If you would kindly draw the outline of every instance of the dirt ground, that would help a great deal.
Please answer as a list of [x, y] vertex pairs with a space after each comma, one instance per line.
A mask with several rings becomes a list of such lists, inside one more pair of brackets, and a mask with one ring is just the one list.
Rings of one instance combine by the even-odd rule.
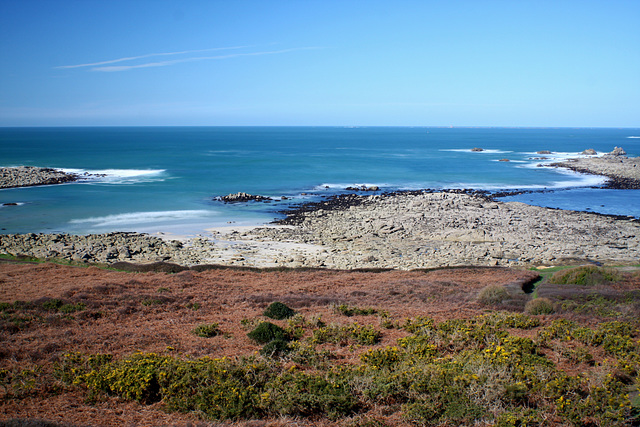
[[[0, 331], [0, 369], [39, 365], [48, 371], [66, 352], [109, 353], [117, 357], [125, 357], [138, 351], [178, 355], [185, 358], [251, 355], [261, 349], [247, 338], [248, 326], [257, 319], [268, 320], [262, 316], [263, 309], [272, 301], [282, 301], [306, 317], [320, 316], [325, 323], [342, 323], [355, 321], [380, 327], [379, 316], [356, 316], [348, 318], [336, 312], [335, 303], [388, 311], [390, 319], [397, 323], [416, 316], [429, 316], [439, 320], [476, 315], [488, 310], [476, 301], [478, 292], [488, 285], [504, 285], [512, 296], [511, 307], [520, 312], [529, 297], [522, 290], [523, 285], [538, 277], [535, 272], [502, 268], [468, 268], [427, 271], [395, 271], [373, 272], [339, 271], [251, 271], [220, 269], [197, 272], [188, 270], [173, 274], [153, 272], [133, 273], [86, 267], [1, 262], [0, 267], [0, 302], [28, 301], [35, 302], [56, 298], [70, 304], [83, 303], [85, 308], [69, 317], [43, 313], [39, 321], [21, 329], [5, 325]], [[190, 415], [163, 412], [159, 405], [142, 405], [113, 398], [89, 404], [80, 392], [66, 390], [60, 393], [49, 392], [23, 399], [0, 399], [0, 420], [15, 418], [43, 419], [66, 425], [219, 425], [205, 423]], [[337, 358], [337, 363], [355, 363], [365, 349], [327, 345]], [[210, 338], [197, 337], [191, 331], [197, 326], [216, 322], [223, 334]], [[397, 339], [408, 334], [403, 329], [384, 329], [380, 346], [395, 345]], [[307, 420], [279, 420], [246, 422], [240, 425], [306, 425]]]

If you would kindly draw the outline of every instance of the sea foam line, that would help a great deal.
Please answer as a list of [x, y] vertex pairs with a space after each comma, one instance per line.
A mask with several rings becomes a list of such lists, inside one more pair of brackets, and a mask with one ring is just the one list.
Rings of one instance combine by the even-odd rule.
[[163, 175], [166, 171], [165, 169], [104, 169], [94, 170], [71, 168], [59, 169], [67, 173], [78, 175], [82, 182], [95, 183], [118, 184], [131, 184], [145, 182], [161, 181], [164, 180]]
[[74, 224], [90, 224], [101, 227], [110, 226], [134, 224], [155, 223], [169, 221], [188, 220], [208, 217], [216, 214], [216, 211], [202, 210], [176, 210], [174, 211], [162, 211], [140, 212], [135, 212], [120, 214], [109, 215], [100, 217], [92, 217], [88, 218], [71, 220], [69, 223]]

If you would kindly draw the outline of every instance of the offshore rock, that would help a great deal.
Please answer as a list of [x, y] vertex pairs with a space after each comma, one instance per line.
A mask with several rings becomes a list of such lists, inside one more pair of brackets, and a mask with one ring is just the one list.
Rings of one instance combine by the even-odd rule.
[[626, 156], [627, 154], [625, 150], [621, 147], [615, 147], [613, 151], [609, 153], [606, 154], [606, 156], [614, 156], [612, 157]]
[[350, 186], [345, 188], [345, 190], [350, 191], [378, 191], [380, 190], [378, 186], [370, 186], [368, 187], [364, 185], [359, 185], [361, 186]]
[[49, 168], [44, 168], [29, 166], [0, 168], [0, 188], [9, 188], [33, 186], [58, 184], [75, 181], [79, 179], [78, 175], [66, 173], [65, 172]]
[[253, 201], [270, 201], [271, 198], [258, 195], [254, 195], [243, 192], [239, 192], [234, 194], [229, 194], [225, 196], [217, 197], [214, 199], [217, 200], [222, 201], [226, 203], [235, 203]]

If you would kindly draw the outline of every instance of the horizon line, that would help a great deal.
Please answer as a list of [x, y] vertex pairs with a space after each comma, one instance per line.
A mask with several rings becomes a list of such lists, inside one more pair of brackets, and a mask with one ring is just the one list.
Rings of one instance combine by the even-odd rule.
[[238, 128], [243, 127], [247, 128], [270, 127], [281, 127], [299, 128], [304, 127], [323, 128], [426, 128], [449, 129], [489, 129], [493, 128], [510, 129], [640, 129], [640, 125], [636, 126], [557, 126], [501, 125], [23, 125], [14, 126], [10, 125], [0, 125], [0, 128], [211, 128], [234, 127]]

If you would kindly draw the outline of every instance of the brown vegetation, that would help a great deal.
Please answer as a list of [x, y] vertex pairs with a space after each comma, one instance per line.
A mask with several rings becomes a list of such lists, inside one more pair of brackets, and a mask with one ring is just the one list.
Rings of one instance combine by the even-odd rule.
[[[172, 274], [155, 272], [135, 273], [49, 264], [18, 264], [0, 262], [0, 303], [25, 302], [19, 317], [0, 319], [0, 370], [37, 369], [49, 374], [65, 353], [110, 354], [116, 359], [128, 357], [138, 351], [186, 358], [211, 357], [236, 357], [256, 354], [262, 348], [246, 335], [261, 321], [270, 320], [263, 316], [266, 307], [274, 301], [282, 302], [307, 318], [320, 319], [326, 324], [345, 324], [345, 316], [335, 306], [371, 307], [373, 315], [353, 315], [348, 319], [384, 331], [376, 348], [396, 345], [397, 340], [408, 335], [406, 330], [387, 326], [425, 315], [438, 321], [476, 316], [490, 309], [504, 309], [522, 312], [529, 297], [521, 289], [539, 275], [535, 272], [497, 268], [471, 268], [416, 271], [351, 272], [347, 271], [271, 271], [220, 269], [201, 271], [187, 270]], [[148, 405], [107, 397], [89, 403], [81, 389], [41, 383], [35, 377], [33, 391], [21, 397], [0, 390], [0, 421], [15, 418], [37, 418], [72, 425], [183, 425], [203, 423], [196, 415], [164, 412], [161, 402]], [[334, 364], [356, 364], [371, 347], [327, 342], [321, 348], [331, 352]], [[478, 302], [480, 292], [490, 285], [504, 289], [507, 294], [494, 304]], [[625, 281], [614, 291], [628, 296], [640, 289], [640, 277], [625, 273]], [[561, 304], [565, 313], [585, 324], [598, 322], [599, 318], [590, 313], [570, 313], [571, 305]], [[207, 338], [192, 332], [203, 325], [215, 326], [216, 333]], [[288, 425], [291, 418], [260, 422], [249, 422], [245, 425]], [[381, 414], [386, 423], [404, 425], [406, 421], [393, 414]], [[308, 421], [296, 420], [297, 425], [331, 425], [325, 418]], [[541, 317], [543, 324], [549, 323], [555, 315]], [[627, 311], [636, 309], [632, 302]]]

